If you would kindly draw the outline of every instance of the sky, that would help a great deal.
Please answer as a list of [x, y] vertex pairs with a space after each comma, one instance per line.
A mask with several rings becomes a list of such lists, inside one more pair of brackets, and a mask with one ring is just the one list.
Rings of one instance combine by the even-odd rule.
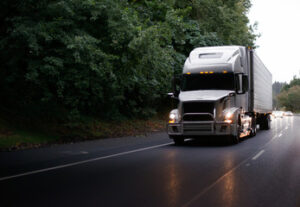
[[251, 0], [252, 6], [248, 15], [251, 24], [258, 21], [258, 27], [256, 33], [260, 33], [262, 35], [257, 39], [256, 43], [259, 47], [255, 51], [268, 69], [269, 69], [273, 76], [273, 81], [288, 82], [295, 76], [300, 77], [300, 0]]

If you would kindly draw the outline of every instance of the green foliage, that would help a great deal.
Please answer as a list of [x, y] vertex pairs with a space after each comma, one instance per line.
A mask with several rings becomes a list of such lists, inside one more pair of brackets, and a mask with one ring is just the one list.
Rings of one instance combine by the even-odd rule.
[[292, 80], [291, 80], [289, 84], [286, 84], [283, 86], [281, 91], [287, 91], [294, 86], [300, 85], [300, 78], [297, 78], [295, 75]]
[[284, 87], [288, 84], [284, 83], [281, 82], [275, 81], [272, 85], [272, 89], [273, 101], [273, 105], [274, 109], [279, 109], [280, 106], [279, 105], [277, 98], [278, 95], [282, 89]]
[[291, 111], [298, 112], [300, 111], [300, 85], [298, 85], [291, 87], [289, 90], [281, 92], [278, 96], [278, 99], [281, 106], [286, 108], [286, 109]]
[[171, 88], [170, 81], [173, 74], [180, 71], [186, 57], [193, 48], [201, 46], [207, 46], [233, 44], [254, 46], [255, 36], [248, 24], [248, 19], [246, 14], [250, 6], [249, 0], [232, 0], [228, 1], [214, 0], [197, 0], [193, 1], [173, 0], [164, 1], [160, 0], [130, 0], [42, 0], [37, 2], [30, 0], [3, 0], [0, 4], [0, 51], [0, 97], [4, 106], [20, 113], [31, 111], [33, 115], [58, 113], [65, 117], [67, 113], [73, 119], [83, 114], [97, 116], [104, 118], [140, 117], [146, 117], [155, 113], [166, 102], [165, 95]]
[[295, 112], [299, 112], [300, 110], [300, 79], [295, 76], [294, 76], [293, 80], [291, 80], [289, 84], [284, 84], [282, 88], [280, 93], [277, 95], [277, 99], [280, 107], [284, 107], [288, 110], [294, 111]]

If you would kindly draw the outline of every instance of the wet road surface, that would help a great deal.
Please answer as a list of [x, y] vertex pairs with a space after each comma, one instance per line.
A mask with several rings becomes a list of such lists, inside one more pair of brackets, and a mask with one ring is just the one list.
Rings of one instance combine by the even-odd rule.
[[189, 140], [182, 146], [175, 146], [165, 133], [157, 133], [142, 137], [133, 137], [103, 140], [15, 152], [0, 152], [0, 160], [1, 168], [0, 172], [1, 206], [129, 206], [180, 206], [235, 206], [273, 206], [296, 207], [300, 206], [300, 117], [290, 117], [278, 118], [272, 121], [272, 129], [267, 131], [258, 131], [257, 136], [252, 138], [247, 138], [237, 145], [228, 145], [218, 137], [199, 140]]

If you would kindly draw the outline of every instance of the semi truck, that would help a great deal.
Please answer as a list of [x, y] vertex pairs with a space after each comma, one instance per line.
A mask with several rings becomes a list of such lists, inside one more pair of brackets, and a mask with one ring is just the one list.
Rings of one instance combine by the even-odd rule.
[[178, 100], [178, 106], [170, 112], [167, 127], [167, 131], [170, 138], [173, 139], [176, 145], [183, 144], [186, 138], [200, 138], [204, 136], [215, 136], [225, 138], [234, 144], [237, 144], [241, 138], [248, 136], [255, 136], [257, 131], [257, 124], [261, 130], [270, 130], [270, 115], [272, 112], [272, 75], [257, 55], [254, 50], [249, 47], [239, 46], [218, 46], [216, 47], [202, 47], [196, 48], [190, 52], [189, 56], [186, 60], [181, 75], [173, 79], [173, 92], [167, 94], [172, 98]]

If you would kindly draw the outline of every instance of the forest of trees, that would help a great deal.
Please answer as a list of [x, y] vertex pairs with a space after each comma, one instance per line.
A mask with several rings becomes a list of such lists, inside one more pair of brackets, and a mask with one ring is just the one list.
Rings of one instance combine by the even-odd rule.
[[[1, 109], [32, 116], [56, 116], [74, 119], [82, 115], [99, 117], [103, 119], [143, 117], [148, 117], [154, 114], [166, 101], [166, 93], [170, 91], [172, 74], [180, 71], [186, 57], [193, 48], [201, 46], [228, 45], [233, 45], [255, 46], [256, 36], [246, 14], [251, 6], [250, 0], [73, 0], [1, 0], [0, 5], [0, 89]], [[278, 99], [283, 103], [285, 98], [299, 88], [292, 86]]]
[[[293, 79], [294, 80], [291, 80], [289, 84], [282, 84], [282, 87], [279, 94], [276, 97], [276, 98], [278, 102], [278, 106], [287, 110], [295, 112], [300, 112], [300, 78], [297, 78], [295, 75]], [[273, 83], [273, 87], [274, 89], [274, 85]]]
[[273, 101], [273, 109], [278, 110], [279, 110], [280, 106], [280, 103], [278, 101], [278, 97], [277, 97], [279, 93], [280, 93], [282, 89], [287, 83], [283, 82], [275, 81], [272, 85]]

